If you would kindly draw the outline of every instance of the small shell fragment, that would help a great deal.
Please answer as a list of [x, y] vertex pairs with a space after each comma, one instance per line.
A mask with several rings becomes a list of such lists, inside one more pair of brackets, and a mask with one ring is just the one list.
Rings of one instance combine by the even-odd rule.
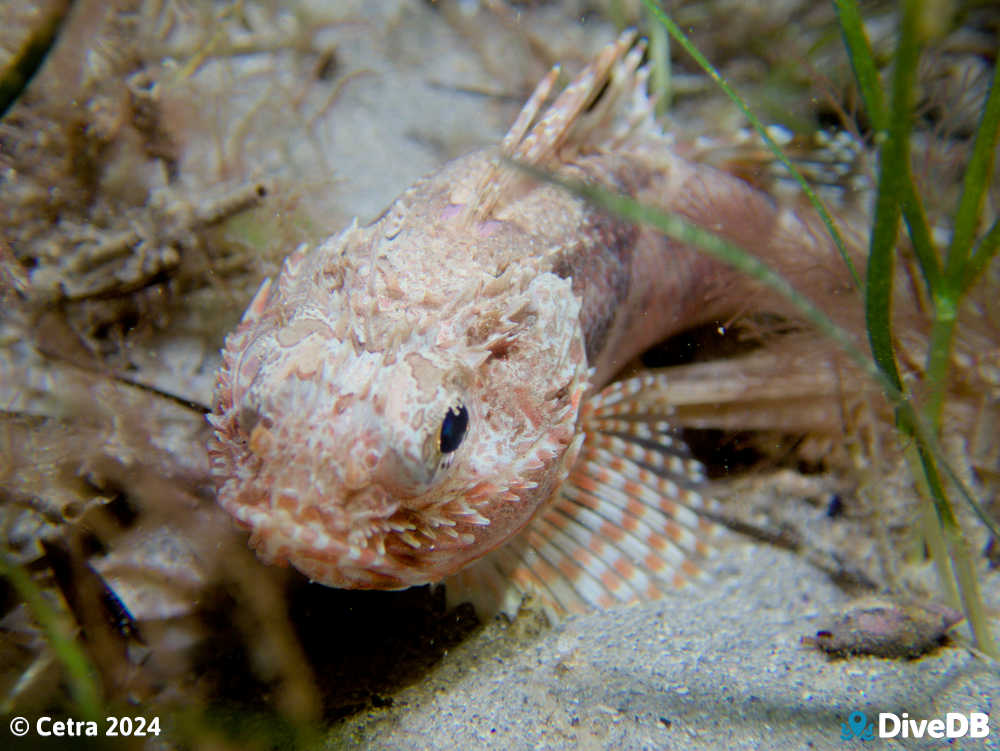
[[915, 659], [933, 650], [947, 639], [947, 632], [964, 618], [960, 612], [933, 602], [898, 601], [882, 598], [867, 598], [853, 604], [845, 611], [834, 618], [831, 625], [816, 632], [815, 636], [802, 636], [802, 643], [814, 646], [835, 658], [866, 655], [891, 659]]

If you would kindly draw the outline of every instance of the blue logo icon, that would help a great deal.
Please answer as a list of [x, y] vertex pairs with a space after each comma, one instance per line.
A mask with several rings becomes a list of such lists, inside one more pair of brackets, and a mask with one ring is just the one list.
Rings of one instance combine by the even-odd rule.
[[866, 715], [859, 711], [854, 711], [848, 717], [848, 723], [842, 723], [841, 740], [848, 740], [856, 738], [862, 741], [874, 740], [874, 723], [868, 723]]

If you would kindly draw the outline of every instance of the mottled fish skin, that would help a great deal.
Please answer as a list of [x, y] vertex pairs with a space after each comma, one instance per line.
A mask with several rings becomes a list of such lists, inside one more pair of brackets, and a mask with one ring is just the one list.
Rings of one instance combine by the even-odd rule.
[[[639, 46], [628, 33], [604, 50], [547, 109], [557, 70], [544, 79], [499, 147], [469, 154], [412, 186], [369, 226], [352, 225], [317, 247], [301, 247], [290, 255], [277, 279], [264, 282], [237, 329], [227, 338], [215, 395], [211, 455], [220, 504], [251, 532], [251, 543], [265, 562], [290, 563], [314, 580], [336, 587], [389, 589], [439, 581], [464, 569], [455, 591], [473, 592], [484, 585], [509, 609], [525, 590], [540, 592], [553, 612], [569, 611], [647, 597], [698, 573], [694, 563], [715, 527], [697, 514], [709, 504], [695, 491], [702, 474], [660, 416], [638, 406], [634, 397], [648, 382], [641, 379], [605, 386], [626, 361], [671, 333], [739, 311], [749, 284], [701, 254], [601, 211], [554, 185], [538, 183], [504, 162], [512, 158], [572, 179], [592, 181], [673, 211], [758, 250], [787, 273], [833, 255], [830, 242], [819, 226], [777, 206], [770, 197], [724, 172], [682, 159], [653, 122]], [[467, 414], [464, 436], [451, 430]]]

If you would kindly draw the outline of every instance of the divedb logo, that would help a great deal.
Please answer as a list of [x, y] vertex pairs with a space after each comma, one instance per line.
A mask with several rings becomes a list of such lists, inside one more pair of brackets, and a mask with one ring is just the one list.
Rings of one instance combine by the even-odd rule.
[[950, 712], [946, 714], [944, 719], [913, 719], [904, 711], [901, 715], [890, 713], [880, 713], [878, 719], [878, 735], [882, 738], [921, 738], [925, 737], [936, 738], [986, 738], [989, 734], [989, 717], [986, 713], [976, 712], [966, 713]]
[[869, 723], [867, 716], [863, 712], [855, 711], [849, 715], [847, 723], [842, 723], [841, 738], [845, 740], [857, 739], [863, 741], [875, 740], [876, 734], [880, 738], [960, 738], [965, 737], [977, 739], [986, 737], [990, 734], [989, 717], [986, 713], [976, 712], [965, 713], [953, 712], [946, 713], [945, 718], [923, 719], [913, 719], [905, 711], [900, 715], [884, 712], [878, 715], [877, 729], [875, 723]]

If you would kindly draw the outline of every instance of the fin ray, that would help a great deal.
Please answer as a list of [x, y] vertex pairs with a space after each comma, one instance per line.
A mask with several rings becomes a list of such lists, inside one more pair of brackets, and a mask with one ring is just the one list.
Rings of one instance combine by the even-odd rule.
[[645, 374], [612, 384], [582, 405], [578, 428], [586, 433], [584, 444], [566, 480], [542, 510], [516, 538], [457, 576], [465, 592], [475, 588], [481, 572], [484, 587], [494, 592], [495, 607], [484, 609], [488, 613], [499, 609], [513, 616], [525, 594], [534, 595], [549, 618], [653, 598], [705, 576], [699, 564], [711, 553], [710, 542], [722, 528], [705, 516], [716, 511], [718, 503], [699, 492], [705, 481], [705, 470], [664, 416], [663, 403], [654, 398], [652, 407], [643, 402], [643, 390], [663, 385], [663, 375]]

